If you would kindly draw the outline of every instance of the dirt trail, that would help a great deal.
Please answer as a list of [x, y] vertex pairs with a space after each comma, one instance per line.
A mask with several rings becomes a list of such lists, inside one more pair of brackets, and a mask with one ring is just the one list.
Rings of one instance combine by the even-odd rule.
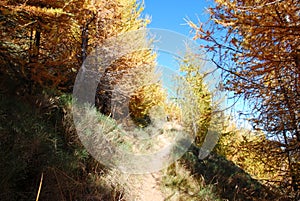
[[158, 173], [145, 174], [141, 175], [130, 175], [128, 179], [130, 180], [130, 191], [126, 197], [131, 201], [163, 201], [165, 198], [163, 194], [160, 189], [160, 185], [162, 177], [162, 175], [159, 171]]

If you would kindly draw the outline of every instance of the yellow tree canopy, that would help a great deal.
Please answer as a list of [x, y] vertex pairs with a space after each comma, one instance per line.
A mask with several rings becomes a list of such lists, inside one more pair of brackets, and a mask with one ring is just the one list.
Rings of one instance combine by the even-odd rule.
[[215, 6], [209, 9], [210, 17], [210, 21], [198, 25], [189, 21], [191, 27], [195, 29], [195, 39], [199, 39], [203, 41], [203, 46], [210, 54], [215, 65], [223, 70], [225, 88], [234, 92], [236, 96], [242, 96], [252, 102], [252, 107], [253, 115], [252, 119], [254, 127], [258, 130], [262, 130], [273, 140], [280, 142], [280, 147], [284, 156], [289, 161], [286, 176], [289, 180], [291, 189], [296, 193], [299, 189], [300, 182], [299, 173], [299, 163], [294, 161], [299, 160], [300, 142], [300, 112], [299, 108], [300, 102], [300, 28], [300, 10], [299, 1], [291, 0], [273, 0], [275, 1], [263, 0], [248, 1], [244, 0], [215, 0]]

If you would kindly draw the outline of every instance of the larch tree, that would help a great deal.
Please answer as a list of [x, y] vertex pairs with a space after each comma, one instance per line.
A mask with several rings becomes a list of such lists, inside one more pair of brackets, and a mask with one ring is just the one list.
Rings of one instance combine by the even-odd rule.
[[63, 1], [1, 1], [0, 6], [1, 14], [1, 57], [2, 71], [17, 79], [22, 79], [31, 85], [37, 85], [57, 88], [66, 90], [68, 82], [72, 74], [74, 79], [77, 64], [76, 53], [77, 48], [76, 27], [76, 22], [72, 21], [73, 14], [65, 10]]
[[[1, 72], [20, 80], [24, 80], [29, 85], [28, 88], [33, 88], [37, 86], [47, 88], [58, 89], [65, 92], [71, 92], [76, 74], [87, 58], [97, 47], [101, 47], [112, 38], [122, 38], [122, 34], [139, 30], [145, 28], [149, 20], [140, 16], [144, 6], [136, 0], [88, 0], [84, 1], [80, 0], [66, 0], [54, 1], [44, 0], [40, 1], [32, 0], [16, 0], [6, 1], [0, 1], [0, 20], [1, 26], [0, 37], [0, 56]], [[121, 56], [108, 66], [102, 74], [100, 79], [99, 87], [96, 94], [96, 104], [104, 114], [111, 114], [112, 90], [115, 85], [120, 85], [120, 81], [124, 75], [130, 73], [133, 81], [135, 80], [136, 92], [141, 93], [138, 87], [145, 88], [144, 86], [154, 75], [155, 58], [156, 56], [152, 51], [149, 44], [149, 48], [144, 48], [143, 50], [133, 51]], [[148, 43], [145, 35], [141, 34], [136, 34], [137, 40], [130, 42]], [[149, 101], [152, 100], [149, 106], [143, 104], [146, 109], [157, 100], [147, 95]], [[97, 69], [92, 69], [100, 72], [104, 67], [98, 65]], [[117, 44], [121, 47], [131, 46], [127, 44]], [[129, 83], [126, 83], [127, 88], [134, 88]], [[140, 113], [146, 113], [144, 112], [140, 109]], [[156, 95], [148, 91], [147, 93]], [[149, 89], [157, 90], [150, 87]]]
[[[248, 173], [254, 178], [258, 180], [264, 184], [268, 186], [280, 186], [285, 178], [283, 174], [283, 169], [287, 164], [286, 157], [281, 154], [281, 150], [277, 142], [267, 139], [265, 135], [262, 131], [257, 131], [238, 127], [232, 119], [229, 118], [225, 120], [225, 126], [222, 134], [216, 147], [217, 153], [223, 156], [232, 161]], [[279, 192], [285, 194], [285, 192], [280, 190]], [[265, 151], [267, 148], [268, 152]]]
[[[89, 28], [88, 44], [91, 48], [86, 50], [90, 52], [94, 48], [99, 51], [99, 56], [104, 58], [112, 55], [113, 61], [105, 67], [101, 65], [95, 70], [100, 72], [99, 83], [96, 94], [96, 105], [103, 114], [107, 115], [111, 115], [116, 119], [122, 119], [126, 117], [130, 114], [133, 120], [143, 119], [147, 114], [151, 107], [158, 104], [162, 104], [165, 98], [160, 88], [162, 85], [153, 83], [158, 80], [155, 74], [156, 55], [151, 49], [151, 45], [146, 33], [145, 29], [150, 20], [146, 18], [142, 18], [141, 14], [143, 10], [143, 5], [135, 0], [118, 0], [113, 2], [118, 5], [109, 9], [108, 10], [110, 21], [104, 29], [101, 15], [92, 21]], [[98, 11], [97, 14], [102, 14], [101, 7], [103, 3], [97, 2], [93, 4]], [[109, 49], [110, 52], [102, 54], [101, 50]], [[130, 49], [135, 47], [137, 49]]]
[[[279, 167], [283, 177], [286, 178], [281, 185], [285, 186], [296, 194], [299, 190], [300, 180], [300, 107], [300, 69], [299, 60], [300, 56], [299, 52], [300, 48], [300, 2], [297, 0], [275, 0], [271, 1], [267, 0], [250, 1], [242, 0], [215, 0], [215, 7], [209, 8], [210, 20], [206, 23], [197, 24], [189, 22], [190, 26], [194, 28], [195, 32], [195, 39], [199, 39], [203, 41], [203, 47], [208, 51], [212, 61], [217, 67], [223, 71], [225, 89], [229, 90], [234, 92], [235, 96], [241, 96], [251, 102], [251, 108], [254, 114], [251, 118], [254, 128], [263, 131], [268, 139], [275, 142], [280, 151], [280, 155], [284, 157], [287, 162], [287, 167]], [[278, 148], [276, 152], [268, 146], [262, 146], [260, 150], [270, 154], [268, 155], [278, 154]]]
[[201, 147], [207, 134], [210, 127], [213, 127], [209, 124], [213, 124], [212, 118], [216, 105], [212, 105], [214, 104], [212, 100], [213, 93], [209, 90], [207, 85], [204, 80], [205, 76], [203, 70], [205, 63], [194, 53], [188, 52], [183, 59], [179, 61], [180, 63], [180, 71], [185, 74], [183, 77], [185, 81], [185, 85], [187, 85], [184, 90], [189, 90], [191, 95], [194, 96], [191, 100], [192, 102], [188, 103], [190, 108], [192, 108], [198, 112], [194, 113], [197, 114], [197, 117], [193, 116], [194, 119], [197, 126], [197, 130], [194, 143], [196, 146]]

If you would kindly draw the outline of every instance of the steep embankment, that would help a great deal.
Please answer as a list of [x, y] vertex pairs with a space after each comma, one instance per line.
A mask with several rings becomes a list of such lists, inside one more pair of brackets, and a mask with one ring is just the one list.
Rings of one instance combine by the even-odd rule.
[[47, 201], [60, 200], [68, 201], [79, 200], [117, 200], [122, 197], [122, 188], [111, 183], [104, 179], [105, 169], [91, 158], [72, 133], [72, 127], [64, 128], [65, 123], [70, 126], [73, 122], [64, 122], [64, 111], [66, 108], [64, 97], [46, 95], [42, 91], [31, 93], [35, 95], [28, 95], [26, 84], [9, 78], [0, 74], [0, 180], [0, 201], [19, 201], [36, 200], [41, 179], [41, 175], [43, 175], [39, 200]]

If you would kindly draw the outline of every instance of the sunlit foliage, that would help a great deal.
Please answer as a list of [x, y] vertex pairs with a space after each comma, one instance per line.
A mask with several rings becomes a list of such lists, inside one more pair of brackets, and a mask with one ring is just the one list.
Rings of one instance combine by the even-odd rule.
[[224, 87], [229, 90], [234, 92], [236, 96], [241, 96], [251, 102], [251, 108], [254, 115], [251, 119], [256, 130], [263, 130], [268, 140], [261, 143], [264, 151], [269, 152], [270, 155], [279, 153], [271, 149], [267, 142], [275, 144], [285, 161], [288, 161], [287, 167], [277, 167], [281, 164], [275, 164], [268, 160], [268, 163], [272, 163], [274, 168], [285, 169], [285, 185], [291, 188], [286, 188], [296, 193], [299, 189], [299, 156], [300, 132], [299, 127], [300, 121], [299, 104], [300, 74], [299, 67], [300, 31], [299, 17], [300, 10], [298, 1], [289, 0], [283, 1], [276, 0], [272, 1], [262, 0], [256, 1], [234, 0], [216, 0], [215, 7], [208, 9], [211, 17], [210, 22], [197, 24], [190, 22], [195, 31], [195, 38], [203, 41], [203, 47], [210, 53], [212, 60], [218, 68], [222, 69], [224, 73]]
[[[193, 103], [189, 103], [191, 108], [194, 104], [197, 116], [193, 116], [194, 120], [197, 125], [197, 132], [195, 140], [195, 144], [198, 146], [201, 146], [207, 133], [211, 123], [212, 113], [213, 108], [212, 97], [212, 93], [208, 90], [208, 86], [206, 84], [204, 80], [204, 75], [201, 71], [204, 67], [204, 63], [192, 53], [188, 53], [185, 57], [181, 62], [180, 70], [185, 74], [184, 77], [185, 81], [188, 86], [186, 90], [190, 90], [194, 98]], [[188, 117], [183, 117], [186, 118]]]

